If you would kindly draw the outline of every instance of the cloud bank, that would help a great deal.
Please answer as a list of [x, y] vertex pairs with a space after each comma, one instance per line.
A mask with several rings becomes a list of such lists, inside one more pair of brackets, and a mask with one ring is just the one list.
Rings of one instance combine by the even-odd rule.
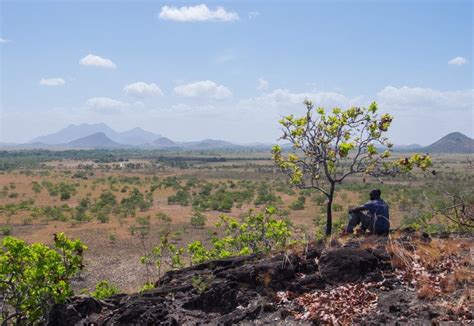
[[163, 6], [159, 15], [160, 19], [173, 21], [180, 22], [229, 22], [239, 20], [239, 16], [236, 12], [226, 11], [226, 9], [222, 7], [218, 7], [214, 10], [209, 9], [206, 4], [202, 4], [194, 6], [184, 6], [179, 8], [172, 6]]

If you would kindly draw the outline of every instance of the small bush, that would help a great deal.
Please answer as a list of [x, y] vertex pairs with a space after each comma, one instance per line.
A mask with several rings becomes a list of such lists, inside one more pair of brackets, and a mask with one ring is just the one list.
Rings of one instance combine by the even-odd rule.
[[60, 195], [60, 199], [61, 201], [65, 201], [70, 199], [71, 195], [69, 192], [61, 192]]
[[12, 231], [12, 228], [9, 226], [5, 226], [0, 228], [0, 233], [5, 236], [11, 235]]
[[96, 284], [95, 289], [94, 291], [90, 293], [91, 296], [99, 300], [102, 300], [116, 294], [120, 292], [119, 288], [113, 284], [112, 284], [105, 280], [103, 280]]
[[202, 228], [205, 226], [207, 219], [207, 218], [203, 213], [199, 211], [195, 211], [190, 220], [191, 225], [195, 228]]
[[298, 199], [299, 200], [297, 200], [290, 204], [289, 208], [293, 210], [303, 210], [304, 208], [304, 204], [306, 204], [302, 201]]
[[165, 223], [169, 223], [172, 222], [172, 218], [167, 214], [162, 212], [158, 212], [156, 215], [157, 218], [161, 221]]

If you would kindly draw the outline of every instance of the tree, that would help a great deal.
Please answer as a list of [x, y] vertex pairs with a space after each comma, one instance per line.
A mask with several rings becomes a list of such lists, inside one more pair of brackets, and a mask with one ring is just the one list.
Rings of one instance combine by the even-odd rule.
[[[322, 107], [315, 108], [310, 100], [305, 100], [306, 109], [306, 115], [300, 118], [296, 118], [291, 115], [285, 117], [279, 122], [283, 127], [283, 135], [281, 139], [289, 141], [292, 145], [292, 150], [286, 158], [282, 153], [281, 146], [275, 145], [272, 150], [274, 160], [281, 170], [290, 176], [293, 185], [303, 189], [313, 188], [319, 190], [327, 197], [326, 208], [326, 235], [330, 235], [332, 231], [332, 207], [336, 185], [342, 183], [345, 178], [354, 174], [363, 174], [375, 176], [393, 175], [410, 171], [415, 165], [424, 170], [431, 165], [431, 158], [427, 155], [416, 154], [409, 158], [403, 158], [398, 161], [389, 161], [392, 145], [384, 135], [390, 127], [393, 117], [388, 114], [379, 115], [377, 105], [374, 101], [368, 108], [352, 107], [346, 110], [335, 108], [328, 115]], [[381, 152], [378, 147], [387, 148]]]

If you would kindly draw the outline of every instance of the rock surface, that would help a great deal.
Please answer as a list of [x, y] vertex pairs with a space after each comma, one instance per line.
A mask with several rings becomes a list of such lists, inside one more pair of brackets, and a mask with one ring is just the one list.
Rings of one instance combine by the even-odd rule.
[[235, 324], [300, 325], [313, 323], [299, 319], [295, 319], [302, 310], [292, 299], [319, 291], [326, 292], [346, 284], [379, 284], [375, 289], [370, 289], [378, 298], [377, 313], [368, 315], [356, 323], [364, 325], [394, 324], [412, 318], [413, 322], [420, 324], [429, 324], [435, 313], [418, 301], [414, 292], [401, 287], [391, 270], [390, 257], [384, 249], [384, 244], [372, 246], [372, 249], [365, 249], [358, 244], [349, 242], [344, 247], [338, 246], [327, 249], [320, 245], [310, 246], [305, 253], [279, 253], [272, 256], [257, 255], [238, 257], [207, 262], [180, 270], [167, 272], [155, 289], [140, 294], [116, 295], [101, 301], [88, 297], [73, 297], [65, 304], [53, 306], [48, 325], [183, 325], [207, 324], [231, 325]]

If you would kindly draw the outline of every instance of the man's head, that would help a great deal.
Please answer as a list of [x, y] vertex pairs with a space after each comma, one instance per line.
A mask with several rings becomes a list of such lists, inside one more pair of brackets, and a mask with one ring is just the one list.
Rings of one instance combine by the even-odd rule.
[[369, 195], [370, 196], [370, 200], [373, 200], [380, 199], [381, 195], [381, 193], [380, 189], [375, 189], [371, 191]]

